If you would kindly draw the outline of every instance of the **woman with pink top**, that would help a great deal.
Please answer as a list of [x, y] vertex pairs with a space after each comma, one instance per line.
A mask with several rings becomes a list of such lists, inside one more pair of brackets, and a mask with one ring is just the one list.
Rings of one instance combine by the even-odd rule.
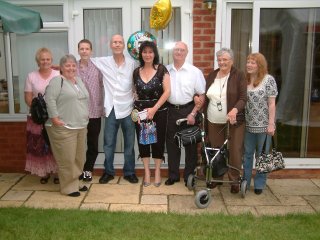
[[[42, 134], [43, 125], [36, 124], [28, 114], [27, 119], [27, 142], [26, 161], [25, 170], [37, 176], [41, 177], [40, 182], [42, 184], [46, 184], [52, 173], [54, 177], [53, 182], [59, 185], [59, 179], [57, 175], [58, 168], [51, 151], [50, 146], [46, 143]], [[51, 68], [52, 64], [52, 54], [50, 50], [46, 48], [41, 48], [36, 51], [35, 59], [39, 67], [39, 69], [28, 74], [25, 84], [25, 102], [30, 108], [32, 99], [38, 95], [38, 93], [44, 94], [46, 88], [52, 78], [61, 74], [57, 71]]]

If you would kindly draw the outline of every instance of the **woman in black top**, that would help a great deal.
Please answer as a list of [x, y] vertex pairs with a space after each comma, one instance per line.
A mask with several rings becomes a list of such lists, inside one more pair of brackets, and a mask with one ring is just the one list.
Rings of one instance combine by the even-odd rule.
[[[170, 76], [165, 66], [159, 63], [159, 56], [156, 44], [149, 41], [144, 41], [139, 48], [139, 57], [140, 67], [136, 68], [133, 74], [134, 87], [136, 100], [134, 104], [137, 111], [147, 110], [147, 116], [145, 121], [153, 120], [156, 124], [157, 132], [157, 143], [145, 145], [138, 143], [140, 156], [144, 164], [145, 173], [144, 180], [144, 186], [146, 187], [150, 185], [150, 179], [151, 175], [149, 166], [150, 162], [150, 148], [151, 146], [152, 157], [155, 163], [155, 180], [154, 185], [158, 187], [161, 185], [161, 180], [160, 169], [161, 163], [164, 158], [164, 148], [167, 120], [167, 112], [166, 101], [170, 94]], [[140, 120], [136, 125], [137, 138], [139, 139], [140, 135]]]

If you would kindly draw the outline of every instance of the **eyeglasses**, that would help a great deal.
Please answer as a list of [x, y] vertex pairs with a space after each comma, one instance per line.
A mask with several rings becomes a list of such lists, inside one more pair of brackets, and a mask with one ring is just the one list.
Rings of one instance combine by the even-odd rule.
[[178, 48], [174, 48], [173, 51], [175, 52], [179, 52], [183, 53], [187, 50], [186, 49]]

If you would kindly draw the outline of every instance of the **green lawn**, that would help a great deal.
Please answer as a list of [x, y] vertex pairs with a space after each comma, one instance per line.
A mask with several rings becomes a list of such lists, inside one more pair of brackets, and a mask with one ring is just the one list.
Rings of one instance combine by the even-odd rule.
[[270, 217], [272, 216], [258, 217], [250, 215], [228, 216], [220, 214], [211, 215], [207, 214], [195, 215], [189, 215], [149, 213], [135, 213], [79, 210], [46, 210], [23, 208], [0, 208], [0, 239], [85, 239], [89, 240], [98, 239], [168, 239], [172, 240], [177, 239], [197, 239], [202, 240], [207, 239], [262, 240], [279, 239], [283, 240], [308, 239], [320, 239], [320, 214], [304, 214]]

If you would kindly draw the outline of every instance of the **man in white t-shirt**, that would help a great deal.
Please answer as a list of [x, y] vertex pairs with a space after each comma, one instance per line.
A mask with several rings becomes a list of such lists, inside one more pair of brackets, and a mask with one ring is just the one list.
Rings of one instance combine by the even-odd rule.
[[103, 82], [105, 95], [104, 102], [105, 111], [106, 115], [105, 119], [104, 140], [104, 144], [105, 160], [104, 165], [105, 169], [104, 173], [99, 180], [99, 183], [105, 184], [114, 178], [115, 172], [113, 164], [118, 130], [120, 125], [123, 133], [124, 145], [124, 163], [123, 170], [124, 178], [131, 183], [137, 183], [138, 179], [135, 174], [135, 154], [134, 150], [135, 132], [135, 127], [130, 115], [132, 111], [133, 107], [132, 75], [136, 65], [135, 61], [128, 57], [124, 56], [123, 51], [125, 47], [124, 38], [120, 35], [113, 35], [110, 42], [110, 47], [114, 55], [106, 57], [100, 57], [90, 59], [101, 72], [103, 76]]
[[[169, 104], [168, 120], [167, 131], [166, 144], [168, 155], [168, 178], [165, 183], [167, 185], [172, 185], [176, 182], [180, 181], [179, 167], [180, 165], [181, 149], [177, 147], [174, 141], [174, 135], [180, 129], [176, 124], [176, 120], [184, 118], [187, 118], [187, 125], [194, 125], [196, 116], [198, 111], [202, 106], [204, 102], [205, 84], [205, 79], [202, 72], [198, 68], [184, 61], [188, 53], [188, 46], [183, 42], [177, 42], [173, 50], [173, 64], [168, 65], [167, 68], [170, 74], [171, 94], [168, 100]], [[185, 161], [184, 180], [186, 184], [189, 174], [193, 173], [197, 163], [197, 144], [193, 144], [185, 147]]]

